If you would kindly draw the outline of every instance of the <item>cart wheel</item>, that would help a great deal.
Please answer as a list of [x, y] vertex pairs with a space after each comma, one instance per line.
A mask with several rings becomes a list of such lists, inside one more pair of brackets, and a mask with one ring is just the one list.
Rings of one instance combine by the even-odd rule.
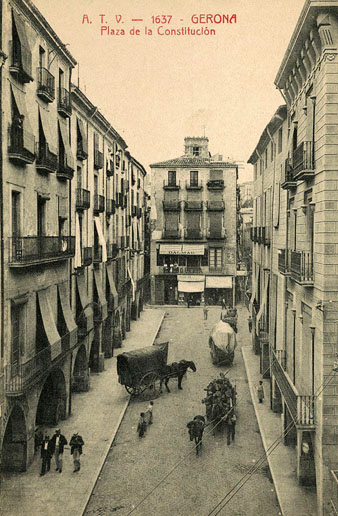
[[143, 377], [140, 382], [141, 387], [146, 396], [152, 397], [159, 396], [160, 392], [160, 377], [157, 373], [153, 372], [150, 372], [143, 376]]
[[125, 388], [130, 395], [135, 396], [139, 395], [142, 391], [143, 390], [139, 387], [141, 386], [129, 386], [125, 385]]

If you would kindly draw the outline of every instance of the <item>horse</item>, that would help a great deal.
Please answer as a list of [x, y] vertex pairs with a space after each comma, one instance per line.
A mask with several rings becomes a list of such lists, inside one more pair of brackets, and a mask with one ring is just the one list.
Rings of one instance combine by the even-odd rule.
[[205, 419], [202, 415], [198, 415], [194, 417], [194, 419], [187, 424], [188, 432], [189, 430], [190, 441], [195, 441], [196, 453], [197, 456], [202, 447], [202, 441], [203, 433], [205, 426]]
[[183, 377], [186, 373], [189, 368], [194, 372], [196, 372], [196, 367], [193, 361], [182, 360], [179, 362], [175, 362], [171, 364], [166, 365], [161, 375], [160, 388], [160, 393], [162, 393], [162, 387], [163, 381], [167, 391], [169, 394], [170, 390], [168, 384], [170, 378], [178, 378], [178, 389], [183, 390], [181, 385]]

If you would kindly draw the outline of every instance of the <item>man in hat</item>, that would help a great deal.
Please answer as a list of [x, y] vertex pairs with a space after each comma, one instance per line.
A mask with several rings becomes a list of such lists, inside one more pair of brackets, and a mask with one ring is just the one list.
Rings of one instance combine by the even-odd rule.
[[64, 446], [67, 445], [67, 439], [61, 434], [61, 430], [57, 429], [50, 442], [51, 442], [51, 451], [52, 455], [55, 454], [55, 457], [56, 471], [62, 472], [62, 470], [63, 460], [62, 462], [63, 456]]
[[49, 435], [45, 435], [44, 439], [42, 440], [41, 447], [41, 456], [42, 462], [40, 476], [43, 476], [46, 472], [50, 471], [50, 463], [52, 454], [51, 453], [51, 443], [49, 439]]
[[71, 455], [73, 455], [74, 471], [72, 472], [76, 472], [80, 470], [80, 456], [82, 453], [82, 448], [84, 444], [84, 442], [81, 436], [76, 432], [77, 433], [74, 433], [70, 441], [71, 451]]

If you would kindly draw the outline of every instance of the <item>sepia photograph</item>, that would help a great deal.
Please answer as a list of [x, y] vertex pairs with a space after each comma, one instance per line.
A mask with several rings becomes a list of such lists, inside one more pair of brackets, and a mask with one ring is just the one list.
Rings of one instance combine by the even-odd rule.
[[0, 516], [338, 516], [338, 0], [34, 0], [0, 0]]

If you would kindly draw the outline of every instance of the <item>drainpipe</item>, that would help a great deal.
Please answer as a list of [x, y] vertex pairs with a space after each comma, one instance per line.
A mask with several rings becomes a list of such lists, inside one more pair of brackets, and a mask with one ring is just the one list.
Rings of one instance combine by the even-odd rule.
[[[1, 326], [0, 359], [3, 359], [4, 355], [4, 238], [3, 215], [3, 147], [3, 143], [5, 140], [3, 133], [2, 104], [2, 94], [3, 90], [2, 85], [2, 68], [8, 56], [1, 50], [0, 51], [0, 130], [2, 138], [1, 137], [0, 154], [0, 264], [1, 270], [0, 274], [1, 306]], [[2, 1], [0, 0], [0, 21], [1, 25], [0, 32], [0, 49], [2, 48]]]

